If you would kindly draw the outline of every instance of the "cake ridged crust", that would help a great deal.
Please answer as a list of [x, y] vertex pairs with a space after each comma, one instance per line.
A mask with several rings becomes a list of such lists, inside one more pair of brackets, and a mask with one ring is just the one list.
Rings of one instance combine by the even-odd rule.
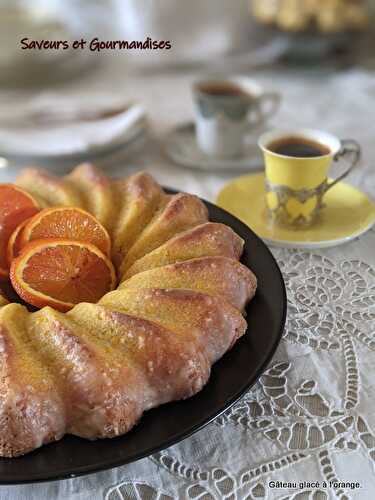
[[23, 188], [37, 199], [42, 201], [49, 206], [75, 206], [83, 208], [86, 208], [79, 192], [64, 179], [50, 174], [45, 170], [34, 168], [28, 168], [23, 170], [17, 180], [16, 184]]
[[33, 347], [28, 334], [27, 323], [29, 316], [28, 310], [19, 304], [10, 304], [0, 308], [0, 349], [1, 355], [0, 416], [0, 456], [14, 456], [28, 452], [48, 442], [62, 438], [66, 431], [65, 403], [56, 389], [58, 384], [49, 370], [46, 362]]
[[123, 260], [120, 267], [120, 274], [125, 273], [128, 268], [135, 262], [167, 241], [178, 233], [208, 221], [208, 212], [206, 207], [196, 196], [184, 193], [180, 193], [170, 197], [165, 206], [158, 210], [147, 226], [140, 234], [134, 244], [130, 247]]
[[83, 163], [74, 169], [66, 178], [67, 183], [71, 185], [79, 194], [81, 199], [84, 204], [86, 209], [90, 212], [107, 228], [111, 227], [114, 217], [112, 202], [113, 197], [112, 188], [110, 180], [93, 165], [89, 163]]
[[118, 289], [133, 288], [152, 288], [156, 287], [163, 288], [190, 289], [204, 292], [208, 294], [221, 296], [234, 306], [241, 310], [244, 308], [248, 300], [253, 297], [256, 289], [256, 279], [253, 273], [246, 267], [237, 261], [224, 257], [214, 256], [216, 257], [204, 257], [185, 261], [149, 270], [135, 275], [121, 284]]
[[243, 240], [229, 227], [219, 223], [208, 222], [180, 233], [170, 239], [164, 244], [137, 260], [122, 276], [122, 280], [129, 278], [138, 273], [166, 265], [201, 257], [208, 256], [223, 256], [238, 260], [242, 254], [243, 246]]
[[166, 202], [166, 197], [161, 188], [151, 176], [145, 173], [138, 173], [127, 178], [116, 181], [113, 184], [114, 199], [118, 210], [118, 220], [114, 227], [113, 234], [113, 260], [116, 265], [120, 265], [124, 257], [135, 242], [140, 234], [150, 221], [157, 209]]
[[137, 423], [144, 411], [169, 401], [188, 398], [198, 392], [208, 380], [211, 367], [245, 332], [247, 325], [241, 312], [256, 290], [256, 279], [251, 271], [238, 262], [242, 252], [243, 240], [226, 225], [208, 222], [207, 208], [197, 197], [187, 194], [167, 195], [148, 173], [140, 173], [117, 181], [110, 180], [91, 164], [82, 164], [66, 177], [57, 177], [38, 169], [26, 169], [16, 182], [48, 206], [76, 206], [91, 211], [110, 232], [113, 248], [113, 260], [122, 281], [118, 289], [105, 295], [97, 304], [81, 303], [65, 314], [48, 307], [32, 313], [20, 304], [9, 303], [0, 290], [0, 349], [1, 353], [0, 416], [0, 456], [15, 456], [26, 453], [46, 443], [59, 439], [68, 432], [91, 440], [124, 434]]
[[210, 363], [217, 361], [235, 341], [245, 333], [246, 327], [246, 322], [238, 310], [231, 306], [225, 299], [186, 289], [168, 289], [151, 288], [147, 289], [125, 289], [107, 293], [98, 303], [114, 310], [152, 321], [162, 325], [166, 328], [186, 337], [192, 342], [197, 342], [200, 347], [207, 355]]

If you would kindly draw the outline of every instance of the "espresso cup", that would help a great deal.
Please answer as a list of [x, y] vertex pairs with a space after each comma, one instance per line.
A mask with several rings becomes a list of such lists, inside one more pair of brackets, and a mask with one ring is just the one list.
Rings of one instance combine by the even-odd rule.
[[[360, 159], [360, 146], [352, 139], [340, 140], [331, 134], [317, 130], [305, 129], [275, 131], [264, 133], [257, 143], [263, 152], [265, 161], [266, 205], [268, 213], [271, 219], [281, 224], [295, 227], [311, 225], [317, 220], [324, 206], [323, 201], [324, 195], [338, 182], [345, 178], [352, 170]], [[334, 180], [328, 178], [329, 169], [333, 163], [346, 159], [347, 165], [345, 171]]]
[[207, 155], [221, 159], [237, 157], [243, 155], [246, 135], [275, 113], [280, 103], [280, 94], [273, 92], [265, 92], [255, 81], [242, 77], [237, 77], [226, 79], [208, 79], [197, 81], [193, 86], [193, 94], [195, 106], [196, 138], [199, 149]]

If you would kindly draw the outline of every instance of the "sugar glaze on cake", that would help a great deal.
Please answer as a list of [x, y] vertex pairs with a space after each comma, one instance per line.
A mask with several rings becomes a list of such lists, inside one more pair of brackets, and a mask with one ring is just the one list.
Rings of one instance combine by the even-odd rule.
[[244, 242], [232, 229], [222, 224], [209, 222], [206, 206], [197, 196], [184, 193], [166, 194], [150, 175], [142, 172], [119, 180], [111, 180], [89, 163], [77, 167], [66, 177], [57, 177], [39, 169], [25, 169], [15, 182], [38, 199], [43, 206], [75, 206], [90, 211], [110, 232], [112, 243], [112, 259], [118, 274], [118, 288], [102, 297], [97, 304], [80, 303], [66, 314], [47, 307], [31, 313], [21, 304], [9, 302], [0, 290], [0, 456], [11, 457], [24, 454], [47, 443], [61, 439], [67, 433], [90, 439], [113, 437], [126, 433], [138, 422], [144, 411], [170, 401], [188, 398], [200, 391], [209, 379], [212, 364], [222, 357], [245, 332], [247, 324], [242, 314], [247, 303], [256, 292], [256, 276], [239, 262]]

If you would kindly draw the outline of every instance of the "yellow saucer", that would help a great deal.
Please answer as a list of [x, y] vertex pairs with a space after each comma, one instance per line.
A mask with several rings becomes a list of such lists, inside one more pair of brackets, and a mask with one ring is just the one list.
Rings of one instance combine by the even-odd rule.
[[264, 173], [240, 176], [229, 183], [222, 189], [217, 198], [217, 204], [239, 218], [251, 228], [258, 236], [271, 245], [277, 246], [309, 249], [335, 246], [349, 241], [361, 235], [371, 228], [375, 221], [375, 204], [363, 193], [357, 189], [343, 182], [339, 183], [326, 193], [324, 200], [325, 206], [322, 211], [319, 221], [309, 228], [289, 229], [278, 226], [271, 222], [266, 215], [264, 199], [265, 190], [264, 185]]

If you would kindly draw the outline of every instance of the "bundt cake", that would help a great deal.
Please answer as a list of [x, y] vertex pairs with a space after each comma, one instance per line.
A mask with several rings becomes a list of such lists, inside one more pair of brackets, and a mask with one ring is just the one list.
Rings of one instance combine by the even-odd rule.
[[244, 242], [233, 230], [222, 224], [209, 222], [206, 206], [196, 196], [183, 193], [167, 195], [154, 179], [146, 173], [139, 173], [120, 180], [110, 180], [90, 164], [82, 164], [61, 179], [39, 169], [27, 169], [16, 179], [16, 184], [38, 199], [42, 206], [72, 206], [82, 208], [94, 215], [110, 234], [112, 243], [112, 260], [118, 274], [118, 287], [101, 298], [98, 303], [80, 303], [64, 314], [48, 306], [38, 310], [30, 310], [20, 303], [14, 302], [0, 290], [0, 350], [1, 354], [0, 411], [0, 456], [11, 457], [27, 453], [68, 433], [90, 439], [118, 436], [130, 430], [137, 422], [144, 411], [170, 401], [188, 398], [201, 390], [209, 377], [211, 367], [245, 332], [247, 324], [243, 316], [244, 307], [256, 291], [256, 279], [252, 272], [239, 262]]

